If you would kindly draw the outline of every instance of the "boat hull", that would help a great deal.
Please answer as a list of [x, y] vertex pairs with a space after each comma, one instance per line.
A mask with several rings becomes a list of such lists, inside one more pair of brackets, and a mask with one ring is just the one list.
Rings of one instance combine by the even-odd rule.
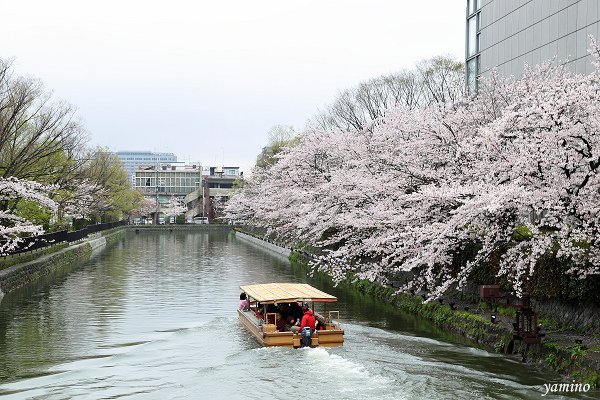
[[[253, 312], [249, 311], [244, 311], [238, 310], [239, 320], [248, 332], [263, 346], [278, 346], [296, 348], [300, 347], [301, 343], [299, 334], [295, 334], [291, 332], [279, 332], [274, 329], [274, 325], [265, 325], [259, 326], [258, 321], [254, 316]], [[320, 346], [331, 347], [342, 346], [344, 341], [344, 330], [328, 326], [328, 329], [315, 331], [312, 340], [312, 347]]]

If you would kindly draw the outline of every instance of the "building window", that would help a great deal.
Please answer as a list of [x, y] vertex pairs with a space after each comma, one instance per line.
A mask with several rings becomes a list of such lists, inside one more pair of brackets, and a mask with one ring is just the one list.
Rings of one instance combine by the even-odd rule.
[[481, 51], [481, 38], [480, 34], [481, 28], [481, 0], [467, 0], [467, 12], [466, 47], [466, 83], [468, 94], [475, 94], [477, 90], [477, 77], [480, 72], [480, 60], [479, 54]]
[[477, 81], [478, 69], [479, 55], [467, 61], [466, 75], [467, 83], [467, 87], [469, 94], [475, 94], [477, 90]]
[[467, 22], [467, 57], [473, 56], [477, 51], [477, 21], [476, 17], [471, 17]]
[[481, 8], [481, 0], [467, 0], [467, 11], [468, 15], [471, 15], [477, 11]]

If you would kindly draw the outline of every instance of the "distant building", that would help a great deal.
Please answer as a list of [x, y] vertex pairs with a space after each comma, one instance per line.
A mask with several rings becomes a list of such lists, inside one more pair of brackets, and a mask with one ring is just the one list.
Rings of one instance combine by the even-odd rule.
[[220, 210], [230, 196], [235, 181], [243, 177], [243, 172], [239, 172], [239, 167], [203, 167], [199, 164], [177, 165], [179, 163], [156, 163], [145, 165], [139, 165], [134, 172], [133, 182], [134, 188], [140, 191], [146, 197], [157, 200], [162, 205], [166, 204], [171, 196], [179, 197], [187, 207], [186, 218], [191, 219], [195, 217], [208, 217], [210, 222], [219, 216]]
[[157, 163], [153, 165], [140, 165], [135, 172], [133, 182], [134, 188], [140, 191], [146, 197], [157, 199], [161, 204], [167, 203], [170, 196], [175, 196], [182, 199], [187, 195], [201, 187], [202, 183], [202, 168], [199, 163], [187, 165], [178, 165], [167, 163], [163, 164]]
[[188, 208], [186, 215], [188, 219], [199, 216], [206, 217], [211, 221], [220, 217], [221, 208], [230, 197], [235, 181], [243, 178], [243, 174], [238, 167], [203, 167], [202, 187], [188, 194], [185, 198], [185, 202]]
[[590, 73], [593, 68], [588, 52], [590, 35], [600, 38], [600, 5], [598, 0], [467, 0], [466, 31], [466, 82], [469, 93], [475, 93], [477, 89], [477, 79], [495, 67], [501, 75], [521, 76], [525, 63], [532, 65], [539, 64], [554, 57], [575, 73]]
[[120, 159], [124, 166], [124, 167], [128, 174], [129, 180], [131, 182], [138, 167], [142, 165], [148, 165], [162, 163], [168, 163], [177, 162], [177, 157], [172, 153], [157, 153], [146, 151], [121, 151], [115, 153]]

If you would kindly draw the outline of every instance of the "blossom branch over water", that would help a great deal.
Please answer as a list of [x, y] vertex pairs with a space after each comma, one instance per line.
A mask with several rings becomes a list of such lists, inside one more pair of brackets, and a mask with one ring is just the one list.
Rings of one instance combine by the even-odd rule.
[[[416, 109], [397, 108], [389, 111], [365, 131], [312, 131], [301, 136], [299, 143], [279, 154], [277, 162], [268, 168], [256, 168], [245, 186], [234, 195], [227, 209], [229, 218], [268, 228], [280, 237], [319, 248], [321, 255], [316, 267], [329, 273], [339, 282], [351, 273], [361, 278], [382, 282], [408, 276], [406, 288], [427, 289], [436, 298], [449, 288], [462, 286], [475, 266], [497, 260], [497, 275], [509, 281], [515, 293], [520, 294], [542, 257], [553, 257], [568, 267], [564, 272], [581, 278], [600, 273], [600, 177], [600, 71], [579, 76], [549, 62], [539, 66], [526, 66], [522, 79], [504, 79], [493, 73], [481, 83], [478, 96], [439, 106]], [[470, 256], [457, 261], [468, 247]]]

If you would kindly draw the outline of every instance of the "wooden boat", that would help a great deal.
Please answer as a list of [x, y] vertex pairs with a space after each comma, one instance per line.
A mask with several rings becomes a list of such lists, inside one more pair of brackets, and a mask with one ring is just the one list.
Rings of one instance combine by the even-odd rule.
[[323, 309], [329, 304], [337, 301], [336, 297], [321, 291], [307, 284], [279, 283], [244, 285], [239, 288], [245, 293], [250, 303], [250, 307], [247, 311], [238, 309], [239, 320], [260, 344], [267, 346], [283, 346], [296, 348], [301, 347], [301, 335], [292, 331], [277, 331], [277, 324], [281, 315], [290, 314], [301, 305], [307, 305], [312, 311], [317, 321], [317, 328], [314, 332], [311, 339], [311, 347], [320, 346], [334, 347], [343, 345], [344, 337], [344, 332], [339, 323], [339, 311], [330, 310], [328, 311], [322, 310], [323, 314], [316, 312], [314, 303], [322, 303]]

